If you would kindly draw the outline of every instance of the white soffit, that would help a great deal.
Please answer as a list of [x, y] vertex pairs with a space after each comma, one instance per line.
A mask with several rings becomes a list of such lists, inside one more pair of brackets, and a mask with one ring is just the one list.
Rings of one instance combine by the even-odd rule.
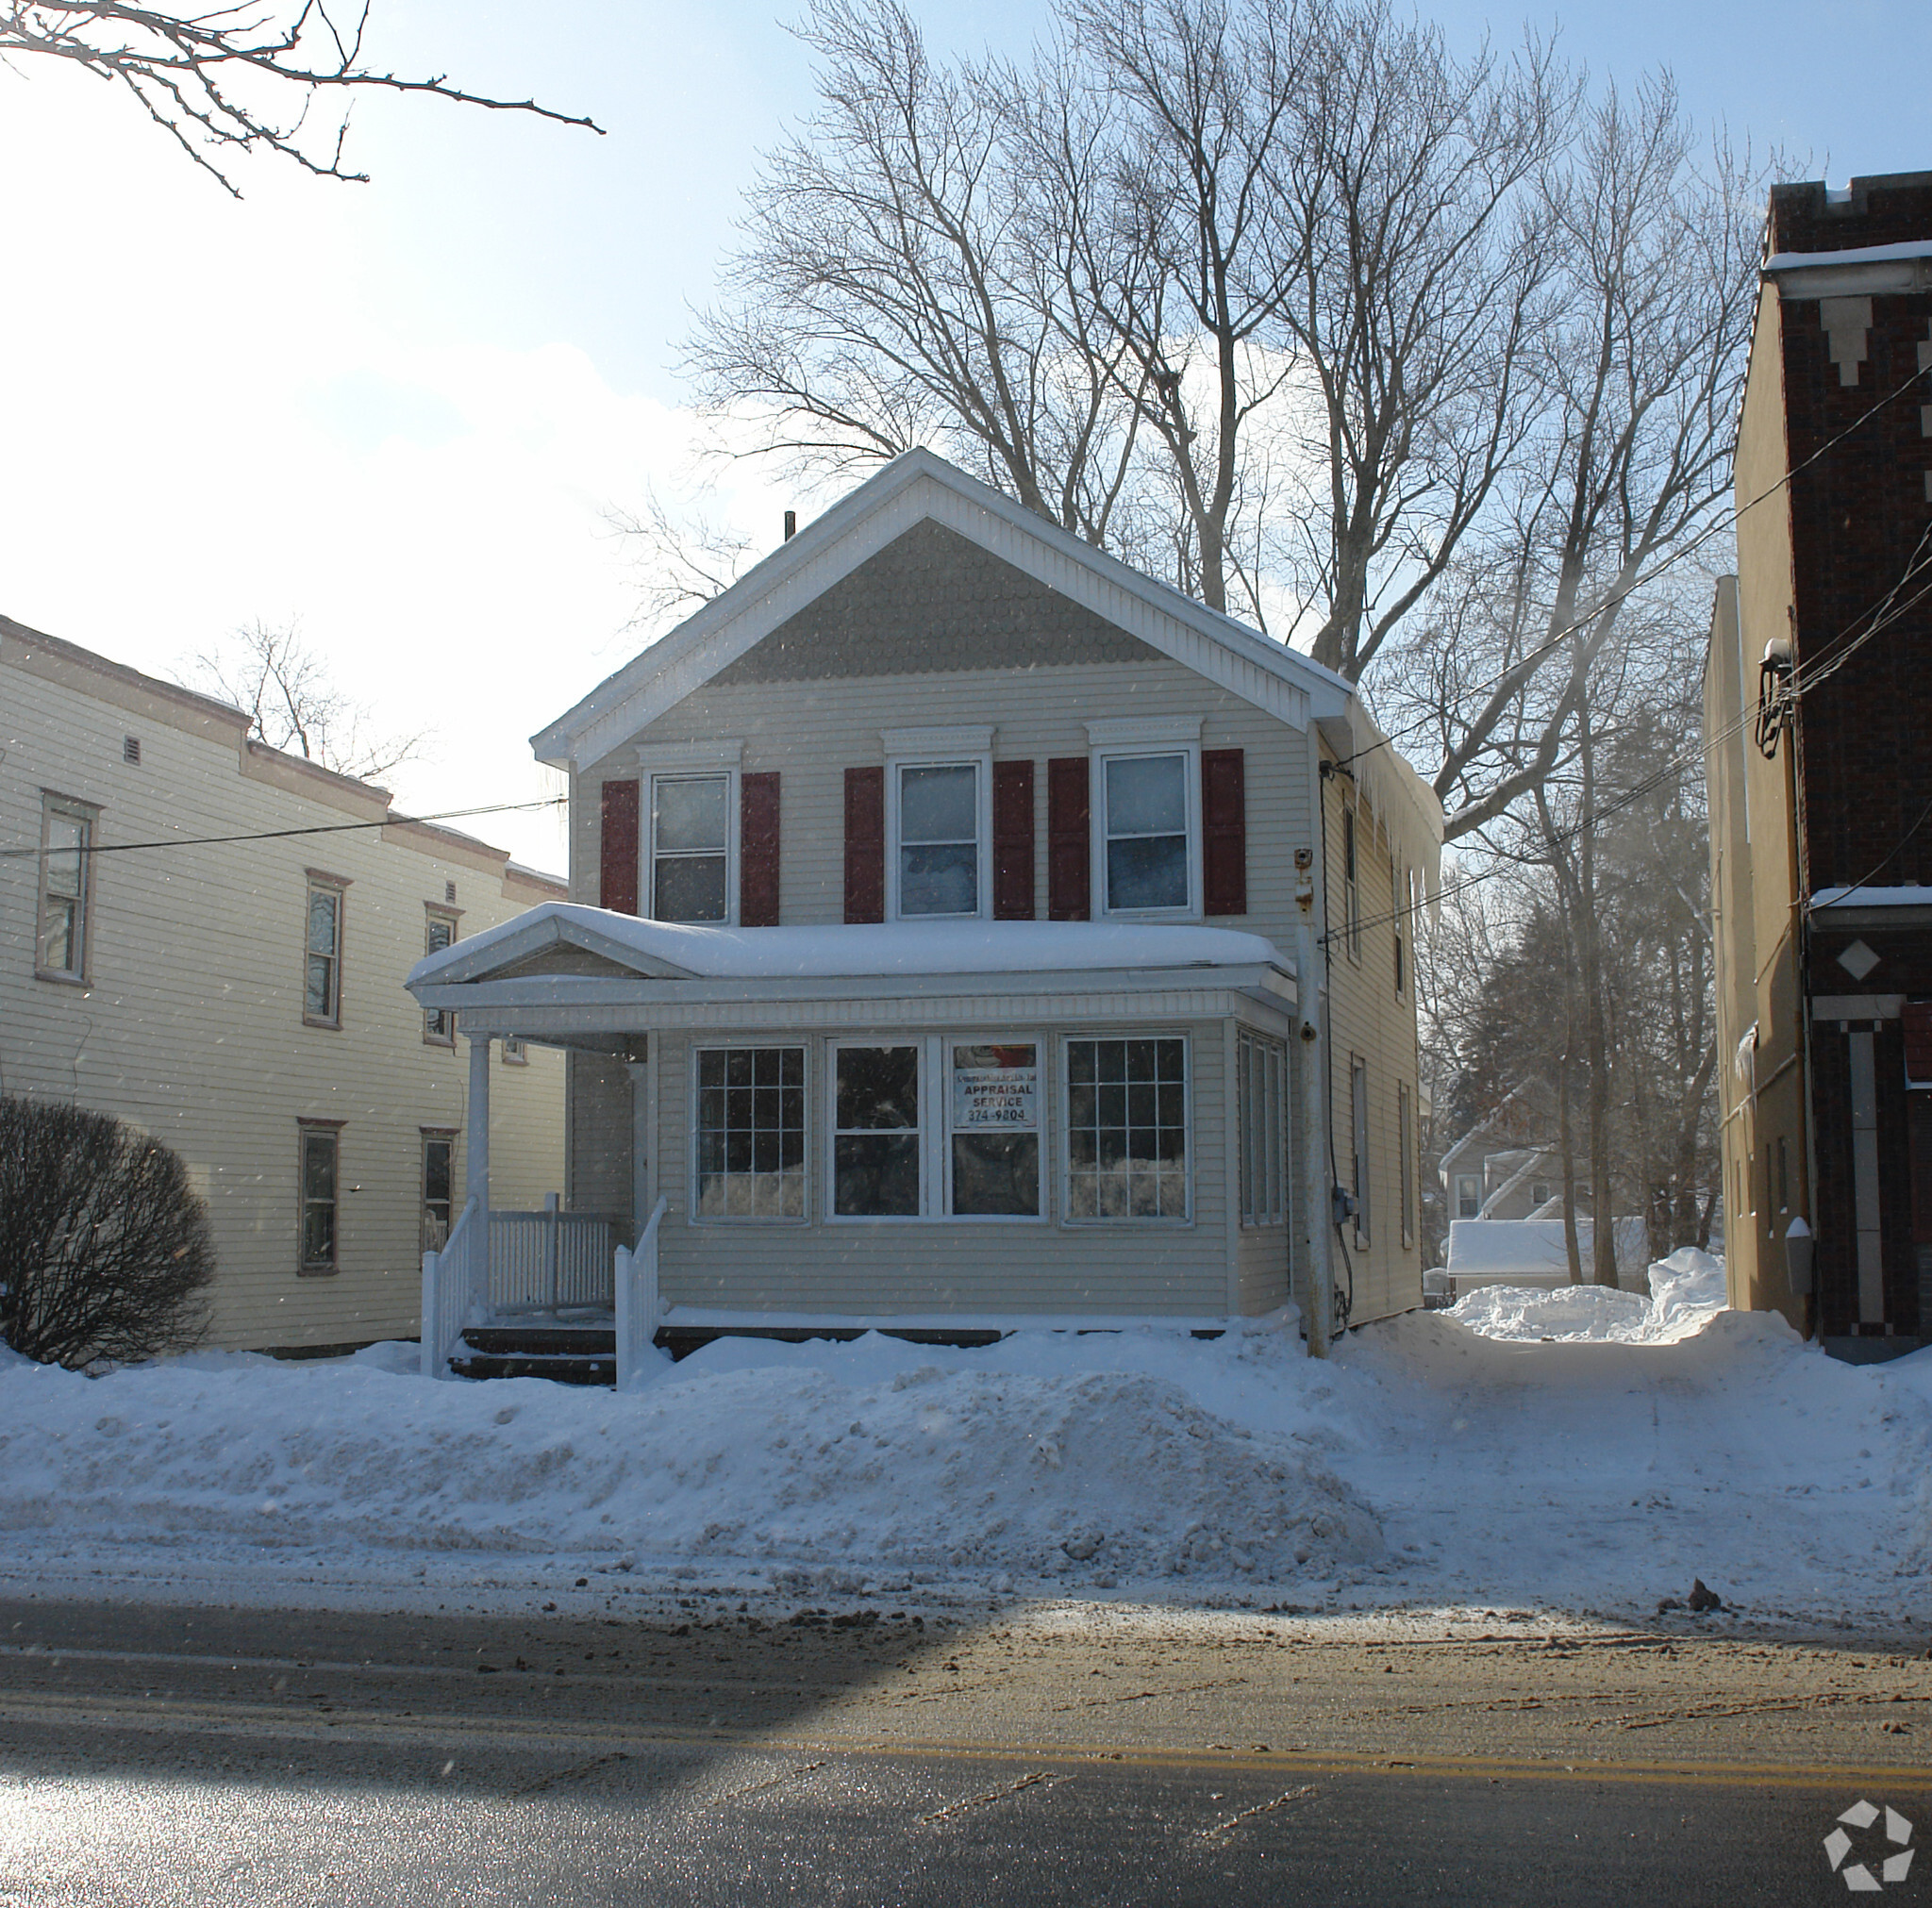
[[930, 518], [1204, 677], [1299, 729], [1315, 714], [1339, 714], [1352, 698], [1348, 684], [1323, 668], [1099, 552], [925, 451], [903, 455], [763, 560], [729, 589], [617, 672], [531, 742], [540, 759], [557, 766], [586, 767], [603, 759], [921, 521]]

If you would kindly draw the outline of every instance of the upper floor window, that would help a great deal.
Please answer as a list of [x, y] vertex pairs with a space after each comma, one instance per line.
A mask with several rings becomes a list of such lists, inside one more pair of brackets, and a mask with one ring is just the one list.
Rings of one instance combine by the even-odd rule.
[[991, 913], [991, 727], [886, 731], [888, 802], [888, 913], [890, 919], [975, 918]]
[[[453, 915], [430, 905], [427, 912], [425, 927], [425, 954], [434, 954], [450, 948], [457, 937], [457, 921]], [[455, 1038], [455, 1018], [452, 1009], [425, 1009], [424, 1037], [426, 1041], [453, 1046]]]
[[345, 879], [308, 871], [306, 911], [304, 1020], [310, 1025], [340, 1026], [343, 913]]
[[1482, 1204], [1480, 1181], [1477, 1175], [1457, 1175], [1455, 1181], [1456, 1194], [1456, 1218], [1465, 1219], [1473, 1219], [1478, 1216]]
[[1199, 914], [1202, 909], [1203, 872], [1201, 846], [1199, 720], [1191, 718], [1105, 721], [1087, 724], [1093, 763], [1094, 875], [1103, 915]]
[[89, 924], [92, 849], [98, 810], [91, 805], [46, 794], [43, 803], [36, 961], [37, 972], [49, 977], [79, 981], [85, 977]]
[[1354, 1227], [1355, 1241], [1359, 1248], [1371, 1243], [1371, 1137], [1367, 1065], [1361, 1057], [1351, 1057], [1351, 1117], [1353, 1166], [1351, 1189], [1355, 1200]]
[[1408, 983], [1406, 934], [1411, 904], [1410, 883], [1407, 871], [1400, 868], [1392, 853], [1390, 859], [1393, 932], [1393, 991], [1399, 1000], [1406, 995]]
[[730, 919], [730, 859], [731, 776], [727, 773], [654, 775], [651, 789], [650, 888], [652, 918], [663, 922], [725, 924]]

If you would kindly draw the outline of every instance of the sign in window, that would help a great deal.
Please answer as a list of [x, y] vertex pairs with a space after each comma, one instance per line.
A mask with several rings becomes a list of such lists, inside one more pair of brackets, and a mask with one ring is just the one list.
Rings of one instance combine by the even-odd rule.
[[1040, 1075], [1037, 1045], [1025, 1042], [1002, 1044], [951, 1043], [949, 1093], [951, 1213], [957, 1217], [1038, 1217], [1040, 1210]]

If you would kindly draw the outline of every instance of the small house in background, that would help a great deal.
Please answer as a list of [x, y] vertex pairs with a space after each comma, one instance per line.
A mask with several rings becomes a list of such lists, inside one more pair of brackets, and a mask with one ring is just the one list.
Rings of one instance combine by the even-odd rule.
[[[872, 1325], [964, 1338], [1031, 1322], [1158, 1319], [1208, 1329], [1298, 1302], [1314, 1336], [1419, 1304], [1417, 1057], [1410, 925], [1438, 862], [1441, 809], [1339, 676], [1085, 544], [926, 452], [904, 454], [538, 736], [537, 754], [572, 778], [571, 895], [424, 961], [409, 983], [425, 1011], [455, 1013], [485, 1091], [494, 1039], [552, 1043], [568, 1053], [571, 1202], [623, 1212], [637, 1236], [616, 1277], [617, 1349], [725, 1331], [851, 1332]], [[453, 1350], [471, 1306], [502, 1304], [455, 1244], [440, 1263], [438, 1350]], [[475, 1224], [499, 1195], [476, 1170], [466, 1189]]]
[[1932, 1339], [1932, 173], [1774, 188], [1736, 463], [1739, 573], [1718, 586], [1705, 682], [1728, 1280], [1733, 1305], [1775, 1309], [1845, 1357], [1883, 1357]]
[[[1449, 1222], [1528, 1218], [1551, 1207], [1559, 1215], [1562, 1182], [1561, 1160], [1550, 1130], [1556, 1123], [1540, 1103], [1544, 1096], [1530, 1087], [1519, 1087], [1506, 1094], [1492, 1111], [1460, 1135], [1442, 1152], [1437, 1164]], [[1587, 1210], [1588, 1184], [1577, 1186], [1578, 1197]]]
[[[0, 618], [0, 830], [13, 855], [0, 888], [0, 1091], [71, 1102], [118, 1117], [178, 1152], [208, 1204], [219, 1268], [212, 1292], [212, 1343], [225, 1348], [319, 1352], [417, 1334], [423, 1250], [444, 1238], [472, 1130], [453, 1018], [417, 1009], [401, 988], [414, 962], [563, 894], [563, 886], [463, 833], [394, 816], [387, 791], [251, 740], [244, 712]], [[491, 1116], [504, 1165], [503, 1203], [540, 1209], [563, 1174], [561, 1056], [511, 1042], [498, 1051]]]

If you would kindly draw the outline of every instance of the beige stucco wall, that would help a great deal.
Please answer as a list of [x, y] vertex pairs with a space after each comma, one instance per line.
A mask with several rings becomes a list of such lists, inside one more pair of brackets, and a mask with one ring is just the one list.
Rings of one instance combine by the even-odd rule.
[[[0, 880], [0, 1091], [75, 1101], [127, 1120], [180, 1152], [208, 1198], [221, 1271], [213, 1295], [213, 1343], [239, 1349], [341, 1344], [416, 1333], [420, 1301], [421, 1129], [464, 1127], [468, 1060], [462, 1047], [425, 1042], [424, 1019], [401, 983], [425, 948], [425, 903], [441, 907], [453, 881], [461, 937], [518, 914], [554, 891], [506, 868], [503, 854], [444, 831], [391, 825], [289, 838], [95, 854], [85, 987], [34, 977], [38, 863], [16, 858]], [[39, 842], [43, 788], [99, 806], [96, 846], [382, 821], [381, 792], [244, 744], [241, 718], [11, 627], [0, 634], [0, 835], [11, 844]], [[534, 1205], [563, 1183], [562, 1054], [532, 1045], [522, 1067], [492, 1054], [491, 1146], [496, 1205]], [[298, 1120], [341, 1120], [338, 1270], [330, 1276], [297, 1275]], [[345, 879], [341, 1028], [307, 1027], [302, 1017], [307, 875], [312, 867]], [[126, 736], [140, 738], [140, 764], [122, 759]]]

